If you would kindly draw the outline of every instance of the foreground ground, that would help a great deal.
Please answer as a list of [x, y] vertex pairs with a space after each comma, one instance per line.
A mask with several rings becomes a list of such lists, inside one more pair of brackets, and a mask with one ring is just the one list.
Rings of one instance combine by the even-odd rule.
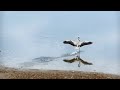
[[65, 71], [61, 70], [63, 71], [57, 70], [20, 70], [9, 68], [4, 67], [0, 67], [0, 79], [120, 79], [120, 76], [109, 74], [99, 73], [93, 72], [89, 72], [73, 71]]

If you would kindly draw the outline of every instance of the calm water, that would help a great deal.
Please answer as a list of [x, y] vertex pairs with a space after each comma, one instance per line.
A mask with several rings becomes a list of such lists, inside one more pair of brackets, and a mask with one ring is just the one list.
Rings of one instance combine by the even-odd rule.
[[[108, 73], [119, 74], [120, 76], [120, 63], [118, 55], [118, 30], [119, 30], [117, 18], [117, 12], [3, 12], [5, 13], [0, 13], [1, 20], [0, 43], [1, 41], [0, 48], [1, 52], [0, 53], [0, 64], [10, 67], [25, 69], [42, 69], [63, 70], [69, 70], [84, 71], [103, 72]], [[71, 59], [75, 57], [73, 56], [72, 56], [57, 58], [64, 54], [74, 52], [74, 48], [72, 46], [68, 45], [64, 45], [63, 42], [64, 40], [69, 39], [75, 40], [79, 35], [82, 41], [86, 40], [88, 41], [92, 41], [93, 43], [92, 45], [86, 46], [81, 48], [81, 58], [86, 61], [93, 63], [93, 65], [83, 65], [82, 63], [80, 67], [78, 67], [78, 61], [77, 61], [73, 63], [67, 63], [62, 60], [67, 59]]]

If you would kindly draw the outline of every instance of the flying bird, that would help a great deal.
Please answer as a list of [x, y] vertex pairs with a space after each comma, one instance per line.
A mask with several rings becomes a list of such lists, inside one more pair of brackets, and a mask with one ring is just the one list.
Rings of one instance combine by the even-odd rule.
[[83, 46], [92, 44], [94, 42], [87, 41], [81, 42], [78, 36], [78, 41], [68, 40], [63, 41], [64, 44], [69, 44], [76, 47], [82, 47]]
[[[78, 50], [79, 50], [79, 51], [77, 51], [79, 54], [78, 56], [77, 54], [77, 57], [70, 60], [64, 60], [65, 62], [72, 63], [76, 61], [79, 61], [78, 67], [80, 67], [80, 62], [81, 62], [86, 65], [92, 65], [92, 63], [87, 62], [81, 59], [80, 56], [80, 51], [80, 47], [84, 47], [82, 46], [93, 44], [93, 42], [89, 41], [82, 41], [84, 42], [80, 41], [80, 38], [78, 36], [78, 41], [68, 40], [63, 41], [64, 44], [69, 44], [73, 46]], [[75, 52], [75, 53], [76, 53], [77, 52]]]

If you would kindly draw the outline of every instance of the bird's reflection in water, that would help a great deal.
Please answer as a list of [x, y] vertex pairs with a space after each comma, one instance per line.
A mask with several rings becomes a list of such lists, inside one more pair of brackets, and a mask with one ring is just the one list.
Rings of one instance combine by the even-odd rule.
[[80, 67], [80, 64], [83, 63], [85, 65], [94, 65], [92, 63], [85, 61], [78, 56], [74, 57], [76, 58], [68, 59], [64, 59], [63, 61], [68, 63], [72, 63], [78, 61], [79, 61], [78, 67]]

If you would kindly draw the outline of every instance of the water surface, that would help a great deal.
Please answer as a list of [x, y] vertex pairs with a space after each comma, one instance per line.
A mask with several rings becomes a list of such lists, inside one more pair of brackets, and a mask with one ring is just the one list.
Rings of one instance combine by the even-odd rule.
[[[0, 21], [1, 25], [0, 29], [0, 64], [10, 67], [29, 69], [40, 69], [69, 70], [84, 71], [103, 72], [107, 73], [120, 74], [120, 63], [118, 53], [118, 34], [119, 26], [118, 28], [119, 22], [118, 23], [119, 18], [119, 12], [96, 12], [98, 11], [92, 12], [94, 11], [86, 12], [88, 11], [82, 12], [83, 11], [67, 12], [63, 11], [59, 12], [49, 12], [45, 11], [45, 12], [41, 11], [33, 12], [32, 11], [28, 12], [16, 12], [8, 11], [10, 12], [4, 11], [6, 12], [0, 12]], [[80, 67], [78, 67], [78, 62], [71, 63], [67, 63], [63, 61], [66, 58], [73, 58], [74, 56], [65, 57], [57, 58], [55, 57], [59, 57], [64, 54], [74, 52], [74, 48], [72, 46], [68, 45], [64, 45], [63, 42], [65, 40], [70, 40], [68, 39], [76, 40], [78, 36], [79, 36], [82, 41], [86, 40], [88, 41], [92, 41], [93, 43], [92, 45], [86, 46], [81, 48], [81, 58], [86, 61], [93, 63], [93, 65], [83, 65], [82, 63]]]

